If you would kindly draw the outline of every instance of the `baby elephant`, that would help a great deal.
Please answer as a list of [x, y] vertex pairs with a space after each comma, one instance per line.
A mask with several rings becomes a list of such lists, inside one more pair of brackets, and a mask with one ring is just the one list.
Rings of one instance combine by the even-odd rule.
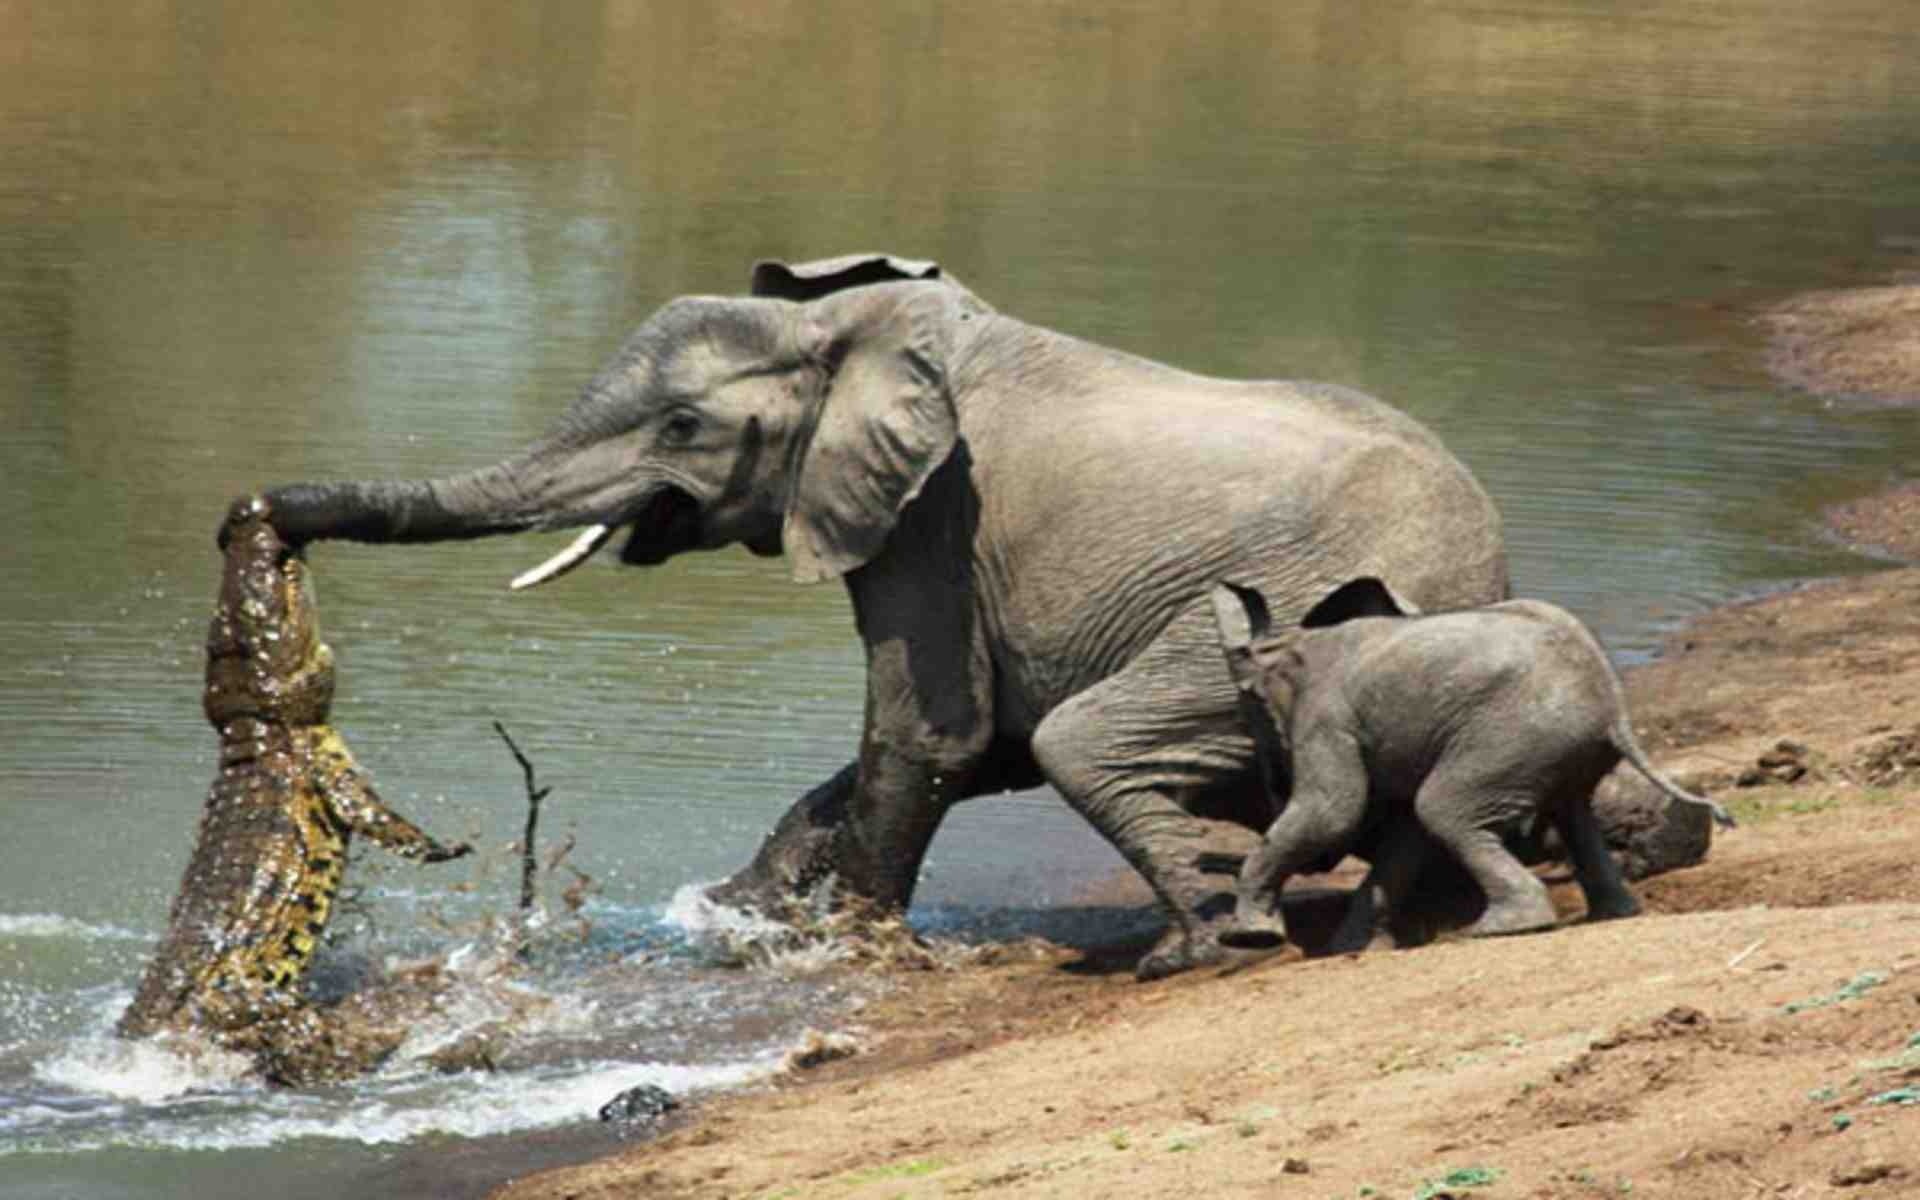
[[1735, 824], [1726, 810], [1677, 786], [1654, 769], [1630, 733], [1621, 685], [1598, 641], [1574, 616], [1551, 604], [1527, 600], [1418, 616], [1381, 581], [1368, 576], [1340, 586], [1303, 618], [1301, 628], [1273, 634], [1265, 602], [1255, 590], [1222, 584], [1211, 595], [1224, 647], [1274, 793], [1286, 804], [1239, 874], [1236, 920], [1221, 941], [1241, 947], [1270, 946], [1284, 939], [1278, 900], [1288, 876], [1327, 868], [1348, 852], [1366, 853], [1373, 865], [1333, 941], [1336, 952], [1380, 942], [1434, 842], [1452, 854], [1485, 893], [1485, 913], [1465, 931], [1480, 936], [1552, 927], [1557, 918], [1545, 887], [1508, 849], [1502, 838], [1526, 839], [1544, 819], [1560, 832], [1592, 920], [1638, 913], [1590, 808], [1593, 788], [1623, 757], [1674, 799], [1707, 806], [1721, 826]]

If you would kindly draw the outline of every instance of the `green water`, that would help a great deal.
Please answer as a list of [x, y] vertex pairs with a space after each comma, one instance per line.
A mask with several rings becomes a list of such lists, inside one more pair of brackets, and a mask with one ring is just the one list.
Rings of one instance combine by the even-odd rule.
[[[1686, 614], [1780, 581], [1865, 567], [1820, 539], [1818, 504], [1880, 483], [1917, 460], [1920, 432], [1910, 414], [1848, 411], [1777, 391], [1760, 371], [1751, 306], [1808, 287], [1875, 281], [1920, 262], [1920, 7], [1903, 0], [1743, 0], [1225, 4], [907, 3], [890, 5], [0, 2], [0, 507], [12, 524], [0, 570], [0, 915], [48, 914], [149, 935], [161, 926], [211, 768], [211, 736], [199, 714], [200, 645], [218, 571], [211, 533], [228, 497], [263, 484], [324, 477], [428, 474], [489, 461], [535, 435], [636, 322], [675, 294], [741, 291], [752, 260], [881, 249], [939, 260], [1005, 312], [1202, 371], [1337, 379], [1385, 395], [1429, 422], [1484, 479], [1507, 515], [1518, 589], [1569, 604], [1630, 659]], [[507, 595], [504, 581], [557, 547], [541, 539], [405, 549], [323, 544], [313, 554], [343, 689], [336, 716], [393, 804], [441, 833], [503, 846], [518, 833], [521, 778], [489, 725], [502, 720], [555, 787], [549, 818], [610, 903], [641, 907], [740, 865], [791, 798], [850, 758], [860, 722], [862, 665], [843, 596], [737, 551], [691, 556], [650, 572], [598, 565], [531, 595]], [[1118, 862], [1044, 792], [967, 805], [935, 842], [925, 898], [1035, 907], [1063, 901]], [[138, 940], [0, 952], [0, 1048], [65, 1027], [139, 971]], [[98, 1156], [98, 1183], [140, 1175], [118, 1152]], [[509, 888], [505, 870], [460, 878]]]

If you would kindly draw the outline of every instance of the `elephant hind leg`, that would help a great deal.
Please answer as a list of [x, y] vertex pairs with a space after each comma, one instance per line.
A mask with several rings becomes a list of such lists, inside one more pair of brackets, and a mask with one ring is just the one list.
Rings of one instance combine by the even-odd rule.
[[1470, 936], [1492, 936], [1527, 932], [1554, 927], [1558, 918], [1545, 885], [1507, 849], [1498, 831], [1503, 825], [1502, 817], [1533, 811], [1536, 801], [1530, 792], [1505, 788], [1482, 777], [1464, 777], [1437, 771], [1423, 783], [1414, 801], [1417, 814], [1430, 835], [1453, 854], [1486, 895], [1486, 907], [1481, 917], [1463, 931]]
[[1396, 924], [1403, 924], [1405, 903], [1429, 858], [1430, 839], [1417, 822], [1408, 815], [1395, 820], [1382, 834], [1368, 874], [1355, 891], [1344, 918], [1329, 944], [1328, 954], [1397, 947], [1403, 943], [1392, 931]]
[[1633, 916], [1641, 911], [1639, 901], [1627, 887], [1619, 867], [1607, 845], [1591, 806], [1591, 786], [1577, 791], [1561, 806], [1558, 822], [1575, 878], [1582, 890], [1589, 920], [1604, 920]]
[[1252, 771], [1252, 742], [1238, 727], [1236, 698], [1216, 650], [1202, 640], [1186, 646], [1164, 635], [1123, 670], [1061, 703], [1040, 722], [1032, 741], [1034, 757], [1050, 784], [1105, 837], [1151, 886], [1172, 921], [1167, 935], [1136, 965], [1136, 976], [1148, 980], [1226, 959], [1218, 933], [1231, 916], [1235, 898], [1218, 876], [1208, 874], [1206, 826], [1176, 801]]

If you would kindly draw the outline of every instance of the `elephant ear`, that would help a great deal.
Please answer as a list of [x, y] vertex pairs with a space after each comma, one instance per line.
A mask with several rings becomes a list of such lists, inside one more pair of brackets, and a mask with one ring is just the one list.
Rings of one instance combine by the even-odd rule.
[[808, 437], [793, 478], [782, 537], [796, 580], [805, 583], [846, 574], [879, 554], [902, 511], [958, 442], [958, 424], [946, 380], [948, 330], [955, 298], [938, 290], [889, 288], [833, 302], [816, 313], [823, 325], [816, 331], [827, 373]]
[[1398, 617], [1417, 614], [1420, 609], [1401, 597], [1382, 580], [1370, 575], [1349, 581], [1337, 588], [1305, 614], [1300, 621], [1303, 628], [1319, 628], [1337, 625], [1349, 620], [1366, 617]]
[[752, 295], [804, 302], [811, 301], [846, 289], [885, 282], [938, 280], [971, 297], [969, 292], [937, 263], [880, 253], [861, 253], [795, 264], [772, 260], [757, 261], [752, 271], [750, 287]]
[[1255, 654], [1255, 645], [1267, 637], [1271, 629], [1270, 611], [1261, 593], [1253, 588], [1222, 581], [1210, 591], [1210, 600], [1227, 665], [1236, 685], [1241, 691], [1258, 692], [1261, 674]]

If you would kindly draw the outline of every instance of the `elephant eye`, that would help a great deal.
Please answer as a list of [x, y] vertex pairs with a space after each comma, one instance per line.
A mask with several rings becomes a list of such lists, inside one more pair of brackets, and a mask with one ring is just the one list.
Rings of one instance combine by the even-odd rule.
[[662, 425], [660, 437], [663, 442], [670, 445], [685, 445], [693, 439], [700, 427], [700, 420], [694, 413], [683, 410], [670, 415]]

